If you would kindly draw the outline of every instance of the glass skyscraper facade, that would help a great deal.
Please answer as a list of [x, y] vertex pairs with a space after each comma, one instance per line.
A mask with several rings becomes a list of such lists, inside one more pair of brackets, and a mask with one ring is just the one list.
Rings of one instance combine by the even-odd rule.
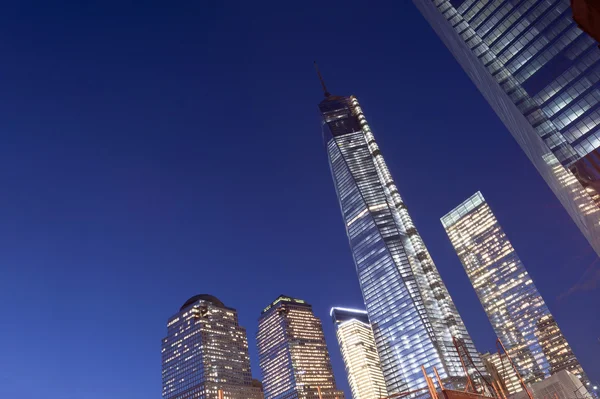
[[179, 312], [170, 318], [167, 325], [167, 335], [162, 341], [162, 394], [164, 399], [219, 399], [219, 391], [222, 390], [224, 399], [263, 399], [260, 385], [253, 381], [251, 373], [246, 330], [238, 324], [237, 311], [226, 306], [214, 296], [202, 294], [192, 297], [181, 307]]
[[378, 399], [388, 396], [380, 360], [377, 351], [374, 337], [366, 311], [353, 309], [334, 307], [330, 312], [336, 331], [337, 337], [353, 399]]
[[595, 250], [600, 256], [600, 210], [598, 206], [600, 183], [600, 53], [594, 40], [580, 30], [573, 20], [568, 0], [413, 0], [422, 13], [482, 93], [563, 205]]
[[480, 192], [477, 192], [441, 219], [443, 225], [454, 247], [496, 333], [515, 362], [518, 370], [526, 382], [533, 382], [541, 380], [562, 370], [567, 370], [587, 382], [587, 379], [576, 357], [503, 230]]
[[420, 367], [425, 366], [429, 373], [434, 365], [444, 380], [460, 385], [465, 375], [453, 343], [453, 337], [460, 338], [481, 370], [483, 365], [460, 316], [408, 212], [407, 208], [389, 171], [357, 99], [353, 96], [343, 97], [326, 94], [326, 98], [319, 104], [330, 167], [366, 308], [373, 331], [389, 395], [409, 391], [427, 386]]
[[323, 331], [321, 322], [314, 314], [311, 306], [303, 300], [282, 295], [264, 309], [260, 316], [257, 337], [259, 360], [263, 378], [264, 399], [318, 399], [319, 395], [324, 399], [344, 399], [344, 393], [337, 388]]

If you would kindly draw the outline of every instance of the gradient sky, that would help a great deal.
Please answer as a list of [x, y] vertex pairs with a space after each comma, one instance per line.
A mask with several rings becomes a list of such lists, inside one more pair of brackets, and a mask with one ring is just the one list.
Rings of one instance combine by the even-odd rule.
[[410, 1], [385, 1], [372, 8], [364, 2], [239, 3], [142, 1], [34, 2], [20, 1], [4, 4], [0, 16], [0, 132], [3, 138], [0, 147], [0, 303], [2, 351], [0, 358], [0, 397], [27, 399], [158, 399], [161, 395], [160, 342], [166, 332], [166, 321], [192, 294], [211, 293], [238, 310], [241, 324], [247, 328], [254, 375], [260, 377], [254, 336], [260, 311], [281, 293], [306, 299], [323, 321], [338, 383], [349, 392], [329, 313], [330, 306], [361, 307], [362, 300], [329, 170], [316, 105], [323, 97], [311, 62], [318, 60], [332, 94], [357, 95], [412, 216], [480, 352], [493, 349], [495, 336], [438, 218], [478, 190], [483, 192], [591, 379], [600, 381], [600, 295], [595, 283], [600, 275], [595, 254], [491, 109]]

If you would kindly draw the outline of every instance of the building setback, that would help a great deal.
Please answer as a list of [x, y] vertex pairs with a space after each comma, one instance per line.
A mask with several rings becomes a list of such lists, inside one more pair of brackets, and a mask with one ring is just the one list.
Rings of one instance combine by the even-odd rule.
[[320, 394], [323, 399], [344, 399], [344, 393], [337, 388], [323, 331], [321, 322], [314, 314], [311, 306], [303, 300], [281, 295], [272, 303], [264, 309], [260, 316], [257, 337], [259, 360], [263, 378], [262, 382], [264, 391], [265, 399], [315, 399]]
[[524, 1], [504, 0], [412, 0], [482, 93], [600, 257], [600, 113], [600, 54], [595, 41], [581, 30], [573, 20], [569, 0], [528, 0]]
[[366, 311], [353, 309], [334, 307], [330, 312], [336, 331], [336, 335], [344, 363], [347, 376], [353, 399], [376, 399], [388, 396], [380, 360], [377, 351], [373, 334]]
[[587, 382], [585, 373], [517, 254], [481, 193], [477, 192], [441, 219], [443, 225], [485, 310], [497, 336], [501, 339], [514, 361], [525, 382], [533, 382], [542, 380], [562, 370], [567, 370]]
[[453, 344], [453, 337], [462, 340], [480, 370], [483, 365], [463, 322], [408, 212], [407, 208], [389, 171], [360, 105], [354, 96], [331, 96], [324, 87], [325, 99], [318, 105], [322, 118], [322, 127], [332, 175], [368, 316], [371, 323], [389, 395], [426, 387], [421, 369], [424, 365], [430, 373], [435, 366], [443, 380], [458, 387], [464, 385], [465, 377], [460, 360]]
[[219, 299], [211, 295], [201, 294], [191, 298], [181, 307], [179, 312], [170, 318], [167, 325], [167, 335], [162, 341], [162, 394], [164, 399], [220, 399], [218, 390], [222, 390], [224, 399], [263, 399], [260, 387], [252, 380], [246, 330], [238, 324], [237, 311], [224, 305]]

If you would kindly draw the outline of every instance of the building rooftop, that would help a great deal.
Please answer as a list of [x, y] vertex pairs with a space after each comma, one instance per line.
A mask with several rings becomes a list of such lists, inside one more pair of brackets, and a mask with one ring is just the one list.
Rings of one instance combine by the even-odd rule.
[[282, 294], [262, 311], [261, 314], [263, 314], [276, 305], [281, 302], [284, 302], [302, 305], [309, 307], [311, 307], [312, 306], [304, 301], [305, 300], [295, 298], [285, 295]]
[[356, 320], [368, 325], [370, 324], [366, 310], [357, 309], [353, 309], [340, 307], [333, 307], [330, 311], [330, 315], [333, 321], [336, 326], [347, 321]]
[[473, 195], [456, 207], [451, 211], [445, 215], [440, 219], [444, 227], [447, 228], [454, 224], [464, 216], [476, 208], [480, 205], [486, 202], [483, 196], [479, 190]]
[[200, 294], [194, 296], [190, 298], [181, 306], [180, 311], [182, 311], [189, 306], [196, 302], [200, 300], [203, 300], [209, 302], [218, 307], [225, 308], [227, 308], [222, 301], [215, 297], [215, 296], [207, 294]]

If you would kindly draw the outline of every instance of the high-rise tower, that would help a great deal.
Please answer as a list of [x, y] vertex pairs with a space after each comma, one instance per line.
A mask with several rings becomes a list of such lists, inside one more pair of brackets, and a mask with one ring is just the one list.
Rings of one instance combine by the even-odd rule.
[[483, 365], [452, 300], [408, 212], [407, 208], [389, 171], [357, 99], [353, 96], [343, 97], [330, 95], [324, 88], [326, 97], [319, 105], [330, 166], [361, 289], [373, 331], [388, 392], [392, 394], [426, 387], [420, 367], [425, 365], [430, 373], [434, 365], [443, 379], [461, 381], [464, 374], [458, 354], [453, 345], [453, 336], [464, 341], [479, 368], [483, 370]]
[[413, 0], [422, 13], [482, 93], [560, 201], [595, 250], [600, 256], [600, 137], [600, 53], [594, 40], [580, 30], [572, 18], [568, 0]]
[[337, 337], [353, 399], [377, 399], [388, 396], [380, 361], [368, 316], [366, 311], [353, 309], [334, 307], [330, 313], [334, 323]]
[[260, 365], [262, 372], [265, 399], [317, 399], [319, 394], [324, 399], [344, 399], [344, 393], [337, 389], [328, 351], [326, 344], [321, 322], [313, 313], [312, 307], [303, 300], [281, 295], [272, 303], [264, 309], [259, 319], [257, 338]]
[[263, 399], [261, 388], [252, 380], [246, 330], [238, 324], [237, 311], [224, 305], [219, 299], [210, 295], [198, 295], [191, 298], [181, 307], [179, 312], [170, 318], [167, 325], [168, 334], [162, 341], [162, 382], [164, 399], [219, 399], [219, 390], [223, 391], [223, 398], [228, 399]]
[[581, 366], [521, 261], [481, 193], [477, 192], [441, 219], [443, 225], [486, 312], [494, 330], [515, 362], [520, 373], [526, 382], [539, 381], [562, 370], [567, 370], [587, 382]]

